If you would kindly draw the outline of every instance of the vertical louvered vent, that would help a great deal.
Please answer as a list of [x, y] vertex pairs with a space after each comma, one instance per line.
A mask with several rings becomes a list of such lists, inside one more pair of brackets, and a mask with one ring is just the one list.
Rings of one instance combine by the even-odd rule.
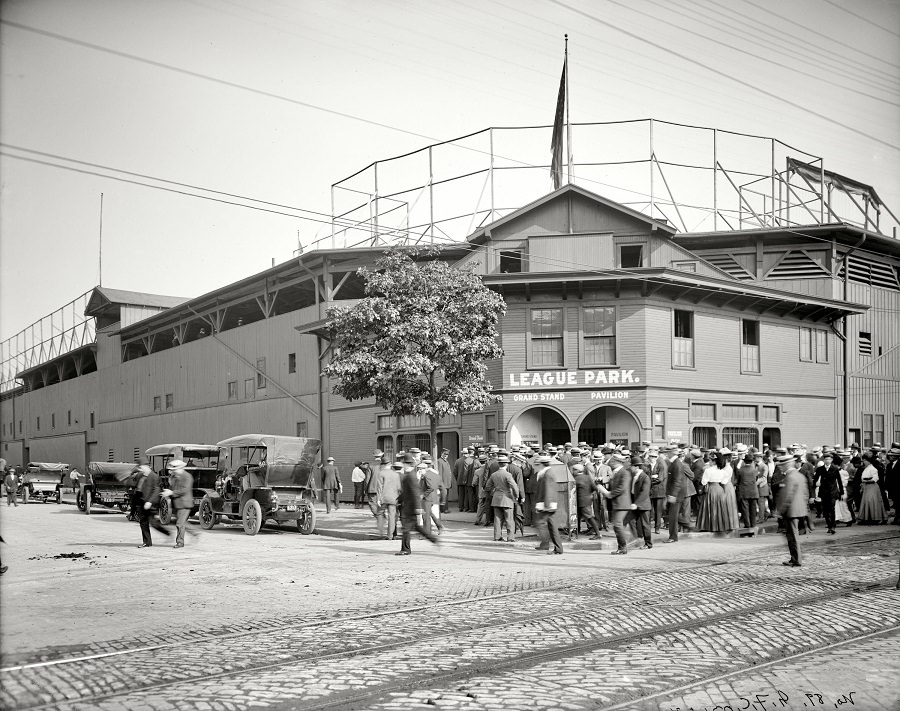
[[[890, 264], [879, 263], [863, 258], [851, 255], [849, 259], [850, 281], [877, 287], [900, 291], [900, 278], [897, 267]], [[839, 276], [843, 279], [844, 271], [843, 265], [840, 270]]]
[[867, 332], [859, 332], [859, 351], [860, 355], [868, 356], [872, 356], [872, 344], [871, 333]]

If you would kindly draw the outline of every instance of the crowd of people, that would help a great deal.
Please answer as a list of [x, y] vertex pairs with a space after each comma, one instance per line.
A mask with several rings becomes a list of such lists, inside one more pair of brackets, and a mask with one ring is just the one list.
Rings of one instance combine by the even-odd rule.
[[758, 525], [774, 517], [787, 537], [792, 558], [784, 564], [798, 567], [802, 563], [797, 537], [814, 528], [814, 518], [823, 518], [829, 535], [836, 535], [838, 525], [886, 524], [893, 508], [892, 524], [900, 524], [900, 442], [886, 448], [876, 443], [864, 451], [856, 442], [846, 449], [835, 446], [758, 448], [738, 443], [734, 447], [706, 450], [680, 442], [662, 446], [643, 445], [634, 452], [621, 445], [590, 446], [585, 443], [558, 445], [547, 444], [540, 451], [526, 446], [466, 448], [451, 466], [445, 449], [435, 464], [429, 454], [413, 448], [392, 458], [377, 450], [373, 464], [357, 463], [352, 475], [355, 507], [370, 506], [380, 538], [398, 538], [398, 520], [403, 521], [401, 555], [410, 554], [410, 536], [413, 531], [434, 542], [441, 533], [451, 487], [456, 489], [459, 511], [475, 513], [475, 525], [492, 527], [495, 542], [513, 542], [526, 526], [535, 526], [540, 539], [536, 549], [562, 555], [561, 529], [571, 538], [584, 528], [593, 541], [612, 528], [617, 544], [613, 555], [627, 555], [629, 539], [639, 538], [642, 550], [654, 547], [652, 533], [666, 532], [665, 543], [677, 543], [680, 533], [693, 530], [754, 536]]

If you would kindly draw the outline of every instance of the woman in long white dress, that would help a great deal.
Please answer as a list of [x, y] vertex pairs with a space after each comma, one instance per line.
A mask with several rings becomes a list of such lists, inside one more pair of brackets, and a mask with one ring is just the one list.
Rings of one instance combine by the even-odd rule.
[[[850, 477], [850, 473], [845, 466], [841, 466], [840, 473], [841, 480], [843, 487], [844, 495], [839, 498], [835, 501], [835, 519], [836, 523], [842, 523], [850, 527], [854, 521], [854, 516], [850, 509], [848, 502], [848, 485]], [[837, 452], [838, 456], [849, 458], [849, 451], [842, 450]]]
[[726, 455], [716, 452], [714, 462], [704, 470], [701, 483], [706, 486], [706, 494], [702, 499], [697, 520], [697, 528], [701, 531], [723, 532], [733, 530], [733, 526], [728, 512], [729, 505], [725, 487], [726, 482], [730, 481], [732, 470], [726, 459]]
[[873, 524], [882, 523], [886, 517], [879, 485], [878, 484], [878, 472], [873, 464], [874, 456], [868, 453], [862, 457], [864, 466], [861, 477], [862, 495], [857, 520], [861, 524]]

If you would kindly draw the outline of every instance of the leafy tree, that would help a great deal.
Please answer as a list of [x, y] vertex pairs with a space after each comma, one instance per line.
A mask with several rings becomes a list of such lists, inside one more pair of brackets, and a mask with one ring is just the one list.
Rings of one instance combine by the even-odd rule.
[[497, 340], [497, 326], [507, 307], [502, 297], [486, 287], [474, 272], [453, 267], [432, 252], [428, 261], [414, 262], [417, 252], [392, 250], [375, 262], [376, 269], [361, 268], [358, 273], [365, 281], [365, 297], [352, 307], [335, 306], [328, 310], [326, 327], [332, 338], [333, 357], [323, 373], [334, 380], [333, 392], [351, 401], [370, 397], [394, 415], [428, 415], [433, 455], [437, 456], [436, 432], [438, 419], [465, 411], [477, 411], [501, 398], [491, 393], [492, 386], [486, 378], [485, 360], [503, 356]]

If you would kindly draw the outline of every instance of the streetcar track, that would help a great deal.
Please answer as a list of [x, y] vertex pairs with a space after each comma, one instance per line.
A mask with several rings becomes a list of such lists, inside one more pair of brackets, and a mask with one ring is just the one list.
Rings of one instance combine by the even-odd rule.
[[[667, 624], [651, 624], [643, 629], [528, 654], [494, 665], [500, 668], [513, 665], [531, 664], [560, 658], [605, 647], [612, 647], [677, 630], [711, 624], [772, 608], [770, 600], [760, 603], [688, 621], [682, 620]], [[200, 680], [222, 679], [238, 675], [258, 673], [295, 664], [303, 658], [289, 660], [225, 670], [221, 672], [158, 682], [129, 688], [125, 693], [143, 693]], [[850, 592], [858, 592], [882, 587], [894, 579], [884, 578], [877, 582], [863, 584], [853, 581], [792, 598], [790, 605], [803, 605], [844, 595]], [[0, 671], [15, 671], [27, 668], [54, 666], [149, 651], [186, 644], [197, 645], [197, 639], [76, 658], [8, 668]], [[315, 661], [356, 657], [403, 647], [418, 639], [415, 635], [394, 641], [346, 651], [316, 654]], [[339, 705], [358, 704], [382, 695], [385, 689], [381, 687], [363, 694], [336, 694], [335, 698], [304, 708], [325, 709]], [[63, 699], [21, 707], [35, 710], [57, 707], [62, 705], [97, 702], [122, 696], [122, 690], [74, 699]], [[371, 619], [408, 612], [432, 611], [438, 605], [471, 604], [472, 598], [375, 612], [365, 616]], [[511, 591], [475, 598], [480, 601], [563, 589], [567, 593], [574, 592], [570, 582], [557, 585]], [[428, 675], [429, 682], [450, 682], [482, 673], [479, 669], [468, 669]], [[339, 621], [358, 621], [358, 616], [316, 621], [297, 625], [296, 630], [332, 624]], [[543, 615], [529, 615], [514, 621], [530, 623], [561, 616], [559, 612]], [[431, 635], [430, 640], [459, 636], [471, 630], [455, 630]], [[416, 679], [392, 685], [393, 690], [417, 687], [423, 679]], [[678, 589], [682, 595], [704, 587], [687, 582]], [[258, 630], [231, 634], [226, 637], [238, 638], [262, 633]], [[747, 563], [766, 556], [752, 555], [733, 562]], [[623, 608], [633, 603], [633, 595], [626, 599], [614, 604]], [[719, 562], [697, 565], [689, 571], [715, 567]], [[857, 543], [850, 541], [837, 545], [829, 541], [827, 545], [848, 547]], [[493, 625], [498, 628], [509, 624], [508, 619]], [[569, 614], [579, 614], [579, 608], [565, 610]], [[223, 636], [207, 638], [213, 642], [221, 642]], [[730, 582], [736, 585], [749, 582], [741, 579]], [[483, 631], [487, 628], [481, 623], [473, 628]], [[647, 576], [644, 572], [627, 578]], [[588, 588], [590, 584], [582, 583], [579, 587]], [[625, 592], [613, 592], [618, 596], [624, 596]], [[893, 536], [882, 540], [892, 540], [898, 536]], [[821, 585], [828, 581], [815, 581]], [[644, 598], [653, 596], [645, 593]]]
[[[376, 619], [382, 617], [417, 612], [438, 607], [448, 607], [471, 604], [473, 600], [483, 601], [506, 597], [561, 590], [571, 593], [580, 588], [585, 588], [595, 591], [587, 581], [582, 579], [574, 583], [570, 580], [554, 584], [536, 586], [461, 599], [449, 599], [371, 612], [352, 611], [340, 616], [295, 622], [279, 623], [281, 629], [292, 628], [298, 630], [330, 625], [337, 623], [363, 619]], [[140, 647], [135, 647], [68, 658], [25, 663], [0, 668], [0, 674], [36, 668], [59, 666], [131, 654], [136, 654], [181, 646], [224, 641], [260, 634], [261, 629], [243, 630], [195, 637]], [[770, 557], [770, 552], [764, 551], [745, 556], [738, 559], [707, 561], [678, 568], [677, 573], [691, 572], [726, 565], [743, 564]], [[807, 544], [804, 549], [808, 554], [818, 548], [834, 549], [899, 539], [899, 534], [864, 540], [838, 541], [828, 540]], [[644, 578], [657, 574], [671, 575], [672, 571], [632, 570], [619, 576], [618, 580], [630, 580], [636, 577]], [[639, 600], [654, 596], [650, 592], [639, 594]], [[680, 590], [688, 592], [699, 589], [703, 586], [694, 586]], [[612, 591], [613, 595], [622, 594]]]

